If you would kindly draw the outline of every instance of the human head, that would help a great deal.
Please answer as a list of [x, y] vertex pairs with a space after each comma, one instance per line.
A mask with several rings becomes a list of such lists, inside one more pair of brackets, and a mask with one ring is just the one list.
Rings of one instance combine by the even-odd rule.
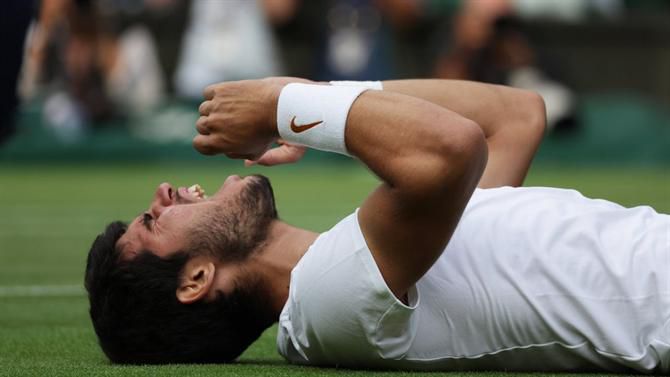
[[[91, 319], [102, 349], [112, 362], [133, 364], [226, 362], [234, 360], [276, 319], [270, 309], [266, 286], [262, 277], [245, 273], [245, 263], [262, 249], [270, 223], [277, 218], [271, 186], [266, 178], [259, 176], [241, 178], [234, 176], [228, 178], [219, 191], [208, 200], [183, 188], [173, 190], [169, 184], [160, 184], [149, 210], [127, 225], [120, 222], [111, 223], [94, 241], [89, 253], [86, 270], [85, 283], [89, 295]], [[225, 271], [233, 271], [225, 289], [215, 289], [212, 282], [216, 274], [222, 275], [220, 266], [226, 266]]]

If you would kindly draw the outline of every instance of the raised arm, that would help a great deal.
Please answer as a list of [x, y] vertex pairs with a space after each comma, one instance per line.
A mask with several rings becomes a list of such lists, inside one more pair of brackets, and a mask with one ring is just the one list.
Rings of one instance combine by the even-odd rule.
[[535, 153], [542, 139], [546, 125], [546, 113], [543, 100], [537, 93], [501, 86], [465, 81], [426, 79], [424, 80], [396, 80], [383, 82], [384, 91], [396, 92], [420, 98], [451, 110], [475, 122], [480, 125], [487, 139], [489, 154], [487, 166], [478, 187], [487, 188], [505, 186], [521, 186]]
[[[410, 287], [429, 269], [445, 248], [486, 165], [487, 149], [484, 134], [478, 124], [452, 111], [425, 100], [401, 94], [384, 91], [366, 91], [355, 100], [348, 113], [344, 110], [344, 139], [347, 151], [368, 166], [383, 182], [363, 203], [359, 212], [359, 222], [368, 246], [387, 284], [396, 296], [402, 298]], [[327, 136], [336, 124], [323, 119], [331, 114], [332, 102], [323, 95], [339, 92], [335, 88], [314, 86], [300, 87], [315, 94], [286, 101], [295, 104], [286, 119], [278, 119], [277, 102], [282, 86], [264, 81], [251, 81], [215, 85], [205, 91], [206, 100], [200, 107], [202, 116], [197, 123], [198, 135], [194, 140], [195, 148], [206, 154], [223, 153], [232, 158], [259, 158], [278, 137], [277, 124], [300, 135], [307, 135], [306, 128], [293, 127], [297, 115], [301, 124]], [[320, 118], [308, 119], [306, 112]], [[324, 140], [316, 138], [313, 142], [318, 143]]]
[[[537, 93], [503, 86], [466, 81], [427, 79], [418, 80], [396, 80], [383, 82], [384, 91], [404, 94], [425, 100], [450, 110], [476, 122], [485, 134], [489, 152], [487, 166], [478, 186], [484, 188], [522, 185], [535, 153], [542, 139], [546, 125], [546, 113], [543, 100]], [[270, 151], [256, 162], [266, 165], [294, 162], [302, 157], [304, 149], [297, 147], [286, 145]], [[286, 77], [266, 79], [271, 82], [285, 84], [292, 82], [314, 83], [308, 80]]]
[[417, 98], [390, 92], [369, 91], [362, 94], [352, 107], [347, 121], [346, 142], [349, 152], [366, 164], [383, 182], [365, 201], [359, 210], [359, 223], [370, 250], [388, 286], [397, 297], [402, 298], [410, 287], [424, 275], [443, 251], [455, 228], [466, 205], [483, 172], [486, 162], [487, 150], [483, 132], [476, 123], [442, 107]]

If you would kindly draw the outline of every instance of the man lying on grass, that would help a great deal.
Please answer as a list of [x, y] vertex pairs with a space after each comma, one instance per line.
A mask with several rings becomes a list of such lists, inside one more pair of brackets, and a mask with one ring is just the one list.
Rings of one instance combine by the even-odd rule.
[[277, 350], [290, 362], [309, 365], [391, 369], [556, 371], [579, 370], [670, 372], [670, 218], [647, 207], [627, 209], [608, 201], [587, 199], [573, 190], [520, 187], [545, 128], [543, 101], [535, 94], [509, 88], [466, 82], [424, 80], [377, 82], [317, 84], [303, 80], [282, 78], [217, 84], [206, 89], [193, 146], [203, 154], [221, 154], [266, 166], [298, 161], [308, 147], [350, 155], [366, 165], [382, 182], [355, 212], [321, 235], [278, 220], [270, 182], [262, 176], [228, 177], [217, 193], [207, 198], [197, 185], [189, 189], [160, 184], [148, 209], [128, 224], [114, 222], [95, 240], [89, 254], [85, 279], [93, 325], [104, 353], [115, 363], [233, 362], [267, 327], [278, 321]]

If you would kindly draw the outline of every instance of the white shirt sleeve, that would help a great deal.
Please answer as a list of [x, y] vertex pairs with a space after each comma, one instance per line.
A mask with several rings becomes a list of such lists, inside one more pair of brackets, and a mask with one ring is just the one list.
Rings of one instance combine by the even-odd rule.
[[370, 361], [388, 357], [397, 357], [407, 350], [416, 331], [412, 315], [418, 303], [418, 296], [413, 288], [409, 293], [410, 305], [406, 305], [396, 298], [386, 284], [366, 244], [358, 223], [356, 212], [319, 237], [294, 269], [291, 278], [289, 297], [280, 317], [278, 339], [279, 352], [291, 362], [316, 365], [321, 364], [354, 366], [363, 365], [370, 367]]

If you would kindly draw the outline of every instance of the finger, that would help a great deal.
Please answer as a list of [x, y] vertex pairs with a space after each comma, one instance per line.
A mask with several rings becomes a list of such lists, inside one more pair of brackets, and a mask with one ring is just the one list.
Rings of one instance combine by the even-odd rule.
[[208, 100], [201, 103], [198, 110], [201, 115], [209, 115], [210, 112], [212, 107], [212, 101]]
[[305, 148], [297, 146], [285, 144], [278, 147], [271, 149], [266, 152], [259, 158], [255, 162], [260, 165], [271, 166], [295, 162], [302, 158], [305, 152]]
[[196, 122], [196, 129], [199, 134], [204, 135], [209, 135], [211, 132], [208, 126], [208, 118], [205, 116], [200, 116], [198, 120]]
[[214, 146], [210, 137], [203, 135], [196, 135], [193, 140], [193, 146], [196, 150], [202, 154], [207, 155], [215, 155], [217, 152]]
[[213, 99], [215, 94], [215, 90], [216, 84], [214, 84], [206, 87], [203, 92], [203, 97], [206, 99], [204, 100], [209, 100]]
[[245, 167], [249, 167], [253, 166], [257, 164], [255, 160], [245, 159], [244, 163]]
[[264, 166], [272, 166], [281, 164], [285, 159], [283, 157], [286, 152], [283, 152], [284, 148], [283, 145], [279, 147], [273, 148], [267, 151], [259, 158], [255, 162], [256, 164]]

